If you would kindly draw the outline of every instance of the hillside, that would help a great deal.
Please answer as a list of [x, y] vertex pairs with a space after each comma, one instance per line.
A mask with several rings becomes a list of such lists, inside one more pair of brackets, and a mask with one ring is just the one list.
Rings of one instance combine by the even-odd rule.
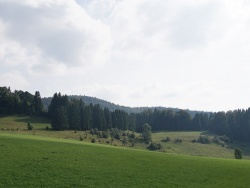
[[124, 149], [117, 147], [105, 146], [98, 144], [92, 144], [76, 141], [42, 137], [31, 135], [21, 135], [6, 133], [0, 133], [1, 149], [0, 156], [1, 160], [0, 164], [2, 169], [0, 172], [0, 177], [5, 177], [0, 180], [0, 187], [193, 187], [191, 188], [200, 187], [249, 187], [250, 162], [245, 160], [238, 160], [220, 159], [169, 154], [138, 150]]
[[[221, 136], [208, 132], [194, 131], [163, 131], [159, 132], [152, 132], [152, 138], [153, 142], [160, 143], [164, 147], [159, 151], [166, 153], [200, 156], [223, 158], [227, 158], [234, 159], [234, 149], [238, 148], [242, 150], [244, 159], [250, 159], [250, 148], [248, 142], [241, 142], [226, 140], [220, 140], [216, 143], [212, 141], [216, 137], [219, 139]], [[17, 116], [8, 116], [6, 117], [0, 117], [0, 134], [9, 133], [7, 134], [33, 135], [38, 137], [51, 138], [60, 138], [66, 140], [74, 140], [80, 143], [80, 138], [82, 138], [82, 142], [87, 143], [91, 143], [91, 139], [95, 139], [98, 144], [107, 146], [111, 145], [119, 147], [134, 149], [147, 150], [148, 143], [146, 144], [136, 141], [132, 143], [128, 137], [124, 136], [120, 136], [120, 139], [114, 139], [111, 144], [111, 137], [109, 136], [106, 138], [101, 138], [96, 134], [91, 134], [90, 131], [72, 131], [74, 130], [55, 131], [51, 130], [51, 123], [49, 119], [41, 117]], [[201, 136], [207, 136], [211, 142], [207, 144], [203, 144], [199, 142], [193, 142], [193, 140], [197, 140]], [[27, 131], [27, 122], [30, 122], [33, 127], [32, 131]], [[177, 144], [176, 139], [180, 139], [183, 141]], [[135, 133], [136, 137], [140, 139], [140, 134]], [[163, 141], [168, 137], [170, 140], [167, 142]], [[49, 130], [45, 130], [47, 126]], [[124, 144], [124, 140], [126, 141]]]
[[[129, 107], [115, 104], [95, 97], [76, 95], [69, 95], [68, 98], [70, 99], [74, 98], [75, 99], [82, 99], [85, 104], [88, 105], [92, 103], [93, 105], [98, 104], [102, 107], [100, 108], [107, 108], [111, 111], [117, 110], [121, 110], [126, 112], [129, 113], [140, 113], [144, 111], [149, 109], [154, 110], [154, 109], [161, 110], [171, 110], [176, 111], [181, 110], [177, 108], [165, 107], [158, 106], [154, 107]], [[47, 98], [42, 98], [42, 102], [43, 102], [45, 108], [48, 109], [52, 99], [52, 97], [45, 97]], [[187, 110], [190, 114], [193, 117], [196, 113], [200, 112], [198, 111]]]

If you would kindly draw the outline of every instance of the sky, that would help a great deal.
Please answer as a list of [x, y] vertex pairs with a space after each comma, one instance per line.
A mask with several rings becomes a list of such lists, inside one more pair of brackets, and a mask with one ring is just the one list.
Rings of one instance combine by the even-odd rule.
[[97, 97], [121, 105], [134, 107], [147, 106], [154, 106], [175, 107], [183, 109], [211, 111], [225, 111], [239, 109], [245, 109], [250, 107], [250, 1], [244, 0], [153, 0], [21, 0], [0, 0], [0, 86], [7, 86], [13, 90], [22, 90], [34, 93], [39, 90], [42, 97], [48, 97], [57, 92], [69, 95], [83, 95]]

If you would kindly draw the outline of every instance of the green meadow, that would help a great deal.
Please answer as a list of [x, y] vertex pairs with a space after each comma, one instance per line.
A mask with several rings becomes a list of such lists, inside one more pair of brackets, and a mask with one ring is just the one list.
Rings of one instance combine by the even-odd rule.
[[93, 144], [71, 140], [48, 138], [31, 135], [23, 135], [7, 133], [0, 133], [0, 156], [1, 160], [0, 183], [0, 187], [245, 187], [249, 186], [250, 161], [246, 160], [236, 160], [189, 156], [146, 151], [97, 144]]
[[[233, 156], [233, 147], [240, 147], [243, 151], [244, 155], [243, 159], [249, 159], [247, 143], [231, 143], [224, 146], [217, 145], [213, 143], [209, 144], [192, 143], [191, 141], [205, 134], [212, 138], [214, 135], [204, 132], [157, 132], [152, 134], [153, 141], [160, 143], [164, 146], [161, 151], [148, 151], [145, 144], [137, 144], [133, 147], [129, 146], [122, 146], [119, 141], [115, 141], [113, 145], [107, 144], [104, 139], [94, 143], [90, 143], [91, 137], [95, 136], [83, 131], [46, 131], [46, 127], [50, 127], [50, 123], [48, 119], [44, 118], [35, 118], [19, 116], [0, 117], [0, 187], [112, 187], [222, 187], [248, 187], [250, 183], [249, 175], [250, 173], [250, 160], [235, 160]], [[34, 128], [31, 132], [27, 130], [27, 122], [30, 122]], [[83, 141], [79, 141], [79, 136], [87, 135]], [[175, 143], [174, 140], [178, 138], [181, 139], [183, 143]], [[168, 142], [161, 142], [167, 137], [172, 139]]]

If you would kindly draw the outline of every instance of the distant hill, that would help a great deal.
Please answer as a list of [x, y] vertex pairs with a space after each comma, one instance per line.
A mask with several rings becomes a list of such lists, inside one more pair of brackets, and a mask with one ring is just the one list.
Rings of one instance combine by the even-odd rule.
[[[155, 107], [129, 107], [118, 105], [95, 97], [76, 95], [69, 95], [68, 98], [71, 99], [82, 99], [86, 105], [88, 105], [92, 103], [93, 105], [98, 104], [102, 107], [100, 108], [107, 108], [111, 111], [120, 110], [124, 111], [128, 113], [140, 113], [144, 111], [149, 109], [152, 110], [156, 109], [159, 110], [170, 110], [177, 111], [181, 110], [177, 108], [163, 107], [159, 106]], [[48, 109], [52, 99], [52, 97], [48, 97], [46, 98], [42, 98], [42, 101], [46, 109]], [[195, 111], [187, 110], [193, 118], [193, 116], [197, 113], [201, 111]]]

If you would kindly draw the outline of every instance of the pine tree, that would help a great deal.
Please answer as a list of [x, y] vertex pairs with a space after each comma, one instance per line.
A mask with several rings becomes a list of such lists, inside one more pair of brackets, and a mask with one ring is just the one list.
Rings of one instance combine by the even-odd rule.
[[38, 115], [42, 112], [43, 108], [43, 105], [39, 91], [37, 91], [36, 90], [35, 95], [33, 99], [33, 102], [34, 106], [35, 114]]

